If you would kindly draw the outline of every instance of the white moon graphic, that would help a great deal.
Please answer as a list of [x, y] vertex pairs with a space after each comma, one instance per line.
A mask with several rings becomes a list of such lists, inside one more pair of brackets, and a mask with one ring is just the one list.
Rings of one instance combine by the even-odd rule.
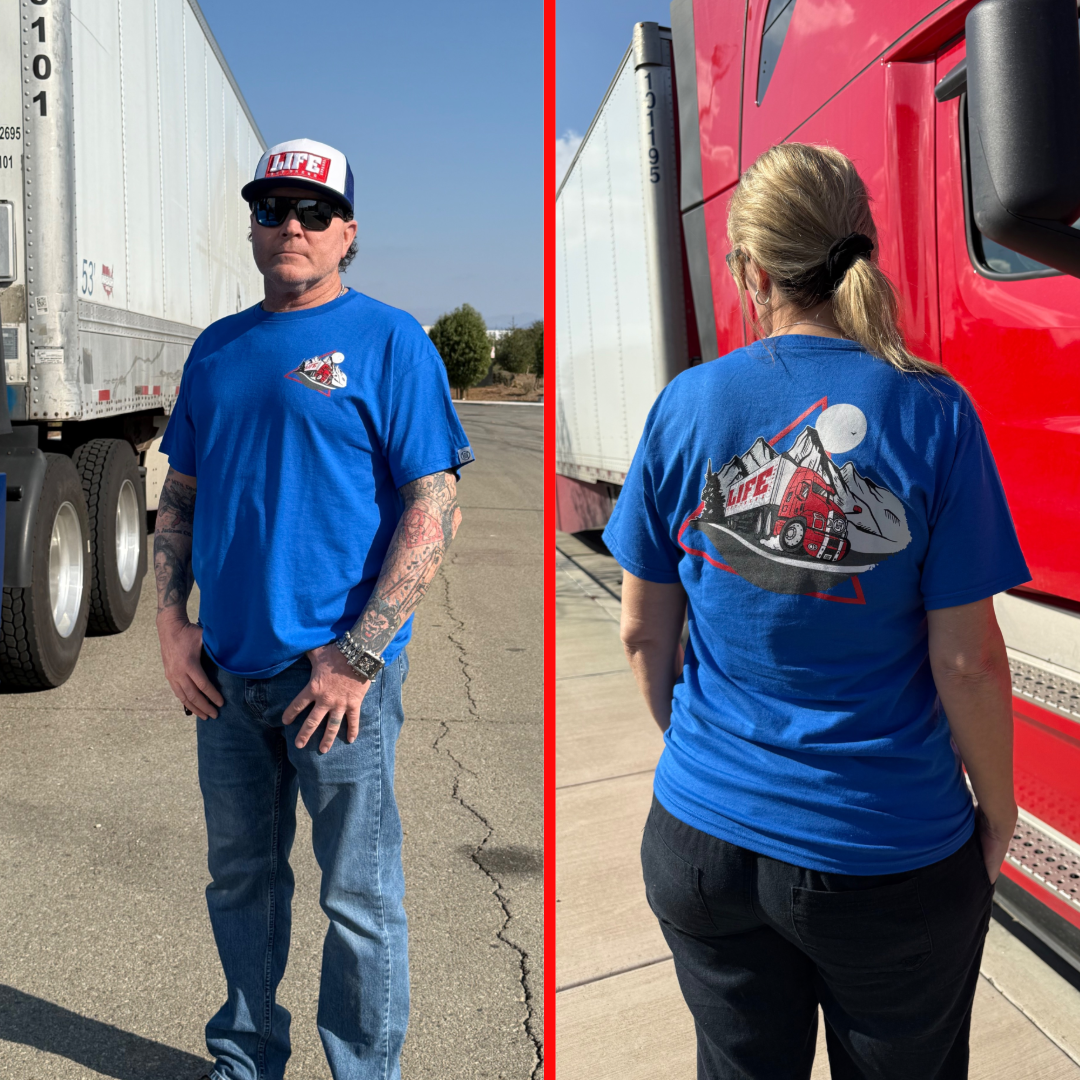
[[858, 446], [866, 435], [867, 423], [864, 413], [856, 406], [849, 404], [837, 404], [824, 409], [820, 415], [815, 426], [822, 445], [829, 454], [847, 452]]

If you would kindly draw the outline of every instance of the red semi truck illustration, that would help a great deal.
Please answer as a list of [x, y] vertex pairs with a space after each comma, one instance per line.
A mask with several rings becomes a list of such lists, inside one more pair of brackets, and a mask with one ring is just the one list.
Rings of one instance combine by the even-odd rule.
[[724, 506], [725, 523], [741, 532], [750, 532], [768, 545], [771, 539], [784, 551], [791, 554], [802, 553], [813, 558], [838, 563], [848, 552], [847, 521], [838, 503], [836, 490], [817, 472], [780, 456], [750, 474], [731, 483], [725, 495]]

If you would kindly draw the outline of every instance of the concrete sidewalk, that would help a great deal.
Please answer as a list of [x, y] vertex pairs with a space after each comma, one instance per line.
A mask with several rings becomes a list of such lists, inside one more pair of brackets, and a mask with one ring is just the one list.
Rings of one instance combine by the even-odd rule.
[[[666, 944], [644, 898], [637, 853], [650, 802], [653, 772], [663, 740], [639, 696], [618, 640], [620, 570], [609, 556], [594, 552], [577, 538], [559, 533], [557, 588], [556, 973], [560, 1080], [634, 1080], [664, 1076], [666, 1080], [694, 1080], [696, 1061], [693, 1023], [681, 997]], [[971, 1080], [1080, 1080], [1080, 992], [994, 920], [990, 928], [973, 1018]], [[821, 1026], [813, 1080], [830, 1077]]]

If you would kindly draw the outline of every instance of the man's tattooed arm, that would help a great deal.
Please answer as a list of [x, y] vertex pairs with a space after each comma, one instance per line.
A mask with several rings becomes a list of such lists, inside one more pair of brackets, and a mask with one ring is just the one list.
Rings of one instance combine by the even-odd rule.
[[179, 608], [178, 614], [186, 621], [186, 605], [194, 583], [192, 568], [193, 523], [196, 494], [196, 478], [179, 474], [170, 468], [161, 492], [157, 514], [154, 544], [154, 563], [159, 615], [169, 609]]
[[450, 472], [441, 472], [421, 478], [399, 489], [406, 506], [389, 547], [374, 592], [350, 635], [361, 647], [377, 655], [382, 653], [421, 601], [438, 570], [461, 521], [461, 512], [457, 504], [456, 480]]

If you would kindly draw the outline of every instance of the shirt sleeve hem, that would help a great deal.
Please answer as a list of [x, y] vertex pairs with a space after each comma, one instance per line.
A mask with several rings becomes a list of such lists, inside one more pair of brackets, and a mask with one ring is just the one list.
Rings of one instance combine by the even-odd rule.
[[622, 553], [605, 536], [605, 542], [612, 555], [620, 566], [638, 578], [655, 583], [670, 584], [677, 584], [682, 582], [678, 572], [660, 571], [646, 566], [628, 558]]
[[168, 460], [170, 467], [176, 472], [182, 475], [196, 477], [196, 464], [194, 460], [189, 461], [184, 453], [175, 449], [170, 451], [161, 447], [161, 451]]
[[1022, 573], [1014, 572], [987, 583], [957, 592], [932, 596], [924, 596], [924, 606], [926, 610], [937, 610], [976, 602], [1030, 581], [1031, 576], [1026, 567]]
[[453, 471], [457, 477], [459, 470], [474, 461], [474, 457], [465, 462], [453, 461], [446, 459], [441, 459], [438, 463], [421, 465], [411, 468], [403, 469], [400, 474], [394, 476], [394, 484], [399, 489], [423, 477], [446, 471]]

